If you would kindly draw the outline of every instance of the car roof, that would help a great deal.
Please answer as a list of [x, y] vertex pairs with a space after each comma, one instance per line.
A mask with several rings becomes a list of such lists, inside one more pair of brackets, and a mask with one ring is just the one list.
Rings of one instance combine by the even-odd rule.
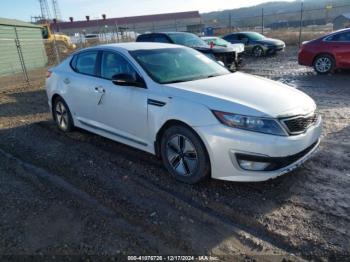
[[211, 36], [207, 37], [200, 37], [205, 40], [214, 39], [218, 39], [219, 37], [214, 36]]
[[192, 34], [194, 33], [186, 32], [177, 32], [173, 31], [175, 32], [157, 32], [147, 33], [139, 35], [140, 36], [146, 35], [161, 34], [167, 35], [170, 34]]
[[261, 34], [259, 32], [251, 31], [239, 31], [241, 32], [236, 32], [230, 33], [230, 35], [233, 34], [243, 34], [252, 33], [256, 33]]
[[336, 34], [337, 33], [350, 31], [350, 28], [344, 28], [342, 29], [341, 29], [334, 31], [331, 33], [330, 32], [330, 36], [332, 34]]
[[176, 48], [186, 48], [183, 46], [179, 45], [162, 43], [150, 42], [127, 42], [125, 43], [120, 43], [108, 44], [96, 46], [90, 48], [84, 49], [82, 50], [91, 50], [102, 49], [121, 50], [131, 51], [142, 50], [163, 49]]

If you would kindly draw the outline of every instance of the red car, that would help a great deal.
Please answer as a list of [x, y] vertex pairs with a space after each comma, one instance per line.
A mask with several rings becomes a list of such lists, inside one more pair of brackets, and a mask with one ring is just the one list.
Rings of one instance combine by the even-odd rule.
[[298, 57], [299, 64], [307, 66], [313, 66], [316, 72], [320, 74], [327, 74], [332, 72], [337, 69], [350, 69], [350, 29], [343, 29], [322, 37], [318, 39], [303, 43], [300, 49]]

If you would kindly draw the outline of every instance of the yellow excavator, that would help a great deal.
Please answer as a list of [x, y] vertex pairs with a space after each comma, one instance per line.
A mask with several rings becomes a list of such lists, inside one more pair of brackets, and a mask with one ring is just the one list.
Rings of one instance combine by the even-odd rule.
[[59, 53], [59, 55], [65, 55], [76, 49], [76, 45], [72, 43], [70, 37], [66, 35], [62, 34], [53, 33], [50, 28], [50, 24], [42, 24], [42, 35], [44, 40], [45, 38], [45, 46], [46, 52], [48, 56], [52, 55], [55, 51]]

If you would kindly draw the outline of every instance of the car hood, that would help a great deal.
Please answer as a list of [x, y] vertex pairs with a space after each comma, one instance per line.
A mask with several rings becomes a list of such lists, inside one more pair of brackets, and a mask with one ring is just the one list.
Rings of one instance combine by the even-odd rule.
[[219, 46], [217, 45], [212, 48], [214, 54], [215, 53], [222, 53], [231, 52], [235, 52], [239, 53], [244, 51], [244, 45], [242, 44], [231, 44], [226, 47], [224, 46]]
[[294, 88], [265, 78], [250, 75], [243, 73], [238, 72], [211, 78], [172, 84], [167, 84], [165, 90], [169, 96], [177, 97], [197, 103], [200, 103], [208, 107], [209, 109], [252, 116], [269, 117], [274, 117], [274, 118], [308, 114], [314, 111], [316, 108], [315, 102], [306, 94]]
[[192, 48], [200, 52], [205, 53], [211, 53], [213, 52], [211, 48], [208, 46], [209, 47], [203, 46], [189, 46]]
[[255, 42], [263, 44], [276, 45], [282, 45], [286, 44], [282, 41], [277, 39], [269, 38], [264, 38], [266, 39], [255, 41]]
[[[241, 52], [242, 47], [241, 44], [236, 45], [238, 46], [233, 45], [227, 46], [229, 47], [219, 46], [215, 46], [212, 48], [208, 46], [209, 47], [198, 46], [194, 46], [190, 47], [192, 48], [203, 53], [208, 53], [217, 54], [226, 53]], [[244, 51], [244, 47], [243, 45], [243, 49]]]

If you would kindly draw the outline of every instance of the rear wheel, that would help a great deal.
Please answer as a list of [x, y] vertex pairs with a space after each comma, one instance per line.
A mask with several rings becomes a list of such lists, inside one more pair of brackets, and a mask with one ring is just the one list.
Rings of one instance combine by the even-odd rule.
[[210, 161], [205, 146], [197, 135], [190, 129], [184, 126], [176, 125], [177, 126], [172, 126], [165, 131], [161, 140], [161, 154], [164, 166], [174, 178], [182, 182], [193, 184], [205, 179], [205, 178], [209, 177], [210, 169]]
[[54, 100], [53, 105], [53, 116], [56, 123], [59, 129], [64, 132], [69, 132], [73, 130], [74, 126], [74, 125], [70, 111], [67, 105], [64, 100], [60, 97], [58, 97]]
[[332, 56], [325, 54], [317, 57], [314, 62], [314, 67], [315, 71], [319, 74], [328, 74], [333, 72], [335, 67], [335, 62]]

